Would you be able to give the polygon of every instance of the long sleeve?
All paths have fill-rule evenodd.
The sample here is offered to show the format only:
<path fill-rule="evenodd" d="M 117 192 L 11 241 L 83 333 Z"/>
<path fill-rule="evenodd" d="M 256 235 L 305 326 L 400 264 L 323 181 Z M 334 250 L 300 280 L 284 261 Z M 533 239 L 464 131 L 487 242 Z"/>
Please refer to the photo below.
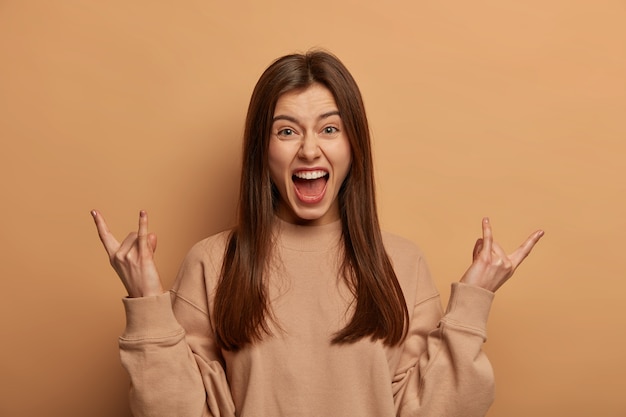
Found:
<path fill-rule="evenodd" d="M 385 243 L 410 310 L 409 332 L 401 346 L 389 346 L 366 338 L 349 345 L 332 345 L 329 336 L 342 327 L 351 294 L 337 278 L 336 250 L 328 243 L 339 241 L 341 230 L 338 224 L 317 228 L 282 225 L 279 243 L 281 267 L 273 269 L 272 284 L 275 291 L 272 306 L 281 326 L 281 331 L 237 352 L 223 352 L 216 346 L 211 311 L 227 235 L 222 234 L 200 241 L 189 252 L 169 295 L 124 300 L 127 316 L 127 327 L 120 340 L 122 362 L 131 376 L 131 407 L 135 416 L 219 417 L 236 415 L 247 416 L 316 415 L 339 415 L 421 417 L 476 417 L 484 415 L 493 398 L 493 375 L 490 365 L 481 349 L 486 336 L 485 328 L 493 293 L 463 284 L 454 284 L 447 311 L 443 312 L 438 294 L 420 250 L 402 238 L 387 236 Z"/>
<path fill-rule="evenodd" d="M 392 385 L 397 415 L 401 417 L 417 417 L 421 416 L 472 417 L 484 416 L 493 401 L 494 393 L 494 381 L 492 368 L 482 349 L 486 336 L 486 324 L 494 293 L 462 283 L 454 283 L 446 312 L 442 312 L 440 300 L 425 263 L 420 256 L 418 267 L 417 294 L 411 316 L 409 333 L 405 341 Z"/>
<path fill-rule="evenodd" d="M 131 380 L 130 405 L 134 416 L 161 416 L 196 417 L 211 416 L 218 417 L 235 415 L 234 407 L 220 354 L 212 337 L 212 328 L 207 304 L 206 279 L 215 276 L 215 268 L 207 259 L 208 242 L 202 241 L 190 251 L 182 265 L 174 287 L 170 293 L 155 297 L 124 299 L 127 321 L 126 329 L 119 341 L 122 364 L 128 372 Z"/>

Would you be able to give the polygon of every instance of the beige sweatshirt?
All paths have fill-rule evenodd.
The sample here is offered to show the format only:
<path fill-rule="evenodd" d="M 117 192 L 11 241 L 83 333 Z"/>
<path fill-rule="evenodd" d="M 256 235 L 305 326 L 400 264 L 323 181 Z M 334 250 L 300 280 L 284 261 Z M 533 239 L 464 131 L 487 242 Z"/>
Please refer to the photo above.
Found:
<path fill-rule="evenodd" d="M 442 312 L 439 296 L 420 251 L 409 241 L 384 233 L 384 242 L 403 290 L 410 314 L 410 331 L 403 344 L 391 348 L 367 339 L 348 345 L 330 345 L 330 339 L 350 318 L 351 295 L 342 279 L 338 278 L 341 231 L 340 222 L 318 227 L 297 226 L 279 221 L 276 262 L 270 276 L 271 306 L 281 328 L 273 327 L 273 335 L 236 353 L 221 351 L 214 342 L 211 308 L 228 234 L 224 232 L 201 241 L 192 248 L 169 295 L 124 300 L 127 317 L 126 330 L 120 339 L 121 359 L 131 378 L 131 407 L 135 416 L 201 417 L 208 416 L 279 417 L 283 416 L 340 417 L 348 416 L 381 417 L 403 416 L 460 417 L 484 416 L 493 399 L 493 375 L 491 367 L 481 347 L 486 337 L 485 326 L 494 293 L 464 284 L 454 283 L 446 314 Z"/>

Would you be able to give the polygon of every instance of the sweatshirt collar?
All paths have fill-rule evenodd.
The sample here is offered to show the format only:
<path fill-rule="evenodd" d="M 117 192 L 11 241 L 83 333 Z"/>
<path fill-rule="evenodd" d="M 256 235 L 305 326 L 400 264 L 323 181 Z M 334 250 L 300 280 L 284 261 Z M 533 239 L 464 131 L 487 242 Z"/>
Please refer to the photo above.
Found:
<path fill-rule="evenodd" d="M 296 225 L 285 221 L 275 216 L 275 226 L 277 242 L 282 247 L 294 250 L 306 252 L 319 252 L 334 249 L 340 244 L 342 235 L 342 224 L 340 219 L 331 223 L 319 226 Z"/>

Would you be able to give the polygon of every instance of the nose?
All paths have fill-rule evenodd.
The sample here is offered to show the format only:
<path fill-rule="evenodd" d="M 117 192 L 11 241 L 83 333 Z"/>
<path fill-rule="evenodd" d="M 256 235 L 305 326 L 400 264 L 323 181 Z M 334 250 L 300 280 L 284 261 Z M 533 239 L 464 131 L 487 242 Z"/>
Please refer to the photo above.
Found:
<path fill-rule="evenodd" d="M 314 160 L 321 155 L 321 150 L 319 146 L 318 139 L 314 134 L 308 133 L 303 136 L 298 154 L 299 157 L 304 160 Z"/>

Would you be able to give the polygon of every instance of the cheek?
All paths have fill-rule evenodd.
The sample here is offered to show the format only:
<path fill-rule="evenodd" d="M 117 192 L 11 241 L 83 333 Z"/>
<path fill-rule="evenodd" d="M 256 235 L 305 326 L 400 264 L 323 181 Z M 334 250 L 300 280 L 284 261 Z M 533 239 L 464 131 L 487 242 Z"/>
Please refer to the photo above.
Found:
<path fill-rule="evenodd" d="M 343 168 L 341 173 L 340 184 L 344 185 L 343 184 L 345 181 L 347 177 L 350 172 L 351 168 L 351 163 L 347 163 Z"/>
<path fill-rule="evenodd" d="M 276 144 L 270 141 L 268 152 L 268 162 L 270 177 L 272 181 L 280 188 L 284 179 L 289 166 L 289 162 L 285 154 L 285 150 Z"/>
<path fill-rule="evenodd" d="M 277 170 L 275 165 L 270 162 L 269 167 L 269 173 L 271 182 L 279 188 L 279 189 L 282 188 L 282 182 L 284 182 L 285 181 L 281 181 L 282 177 L 280 174 L 279 170 Z"/>
<path fill-rule="evenodd" d="M 342 176 L 341 180 L 343 181 L 349 172 L 351 168 L 352 162 L 352 154 L 350 144 L 346 141 L 340 149 L 338 149 L 337 156 L 337 161 L 336 165 L 339 169 L 339 171 Z"/>

